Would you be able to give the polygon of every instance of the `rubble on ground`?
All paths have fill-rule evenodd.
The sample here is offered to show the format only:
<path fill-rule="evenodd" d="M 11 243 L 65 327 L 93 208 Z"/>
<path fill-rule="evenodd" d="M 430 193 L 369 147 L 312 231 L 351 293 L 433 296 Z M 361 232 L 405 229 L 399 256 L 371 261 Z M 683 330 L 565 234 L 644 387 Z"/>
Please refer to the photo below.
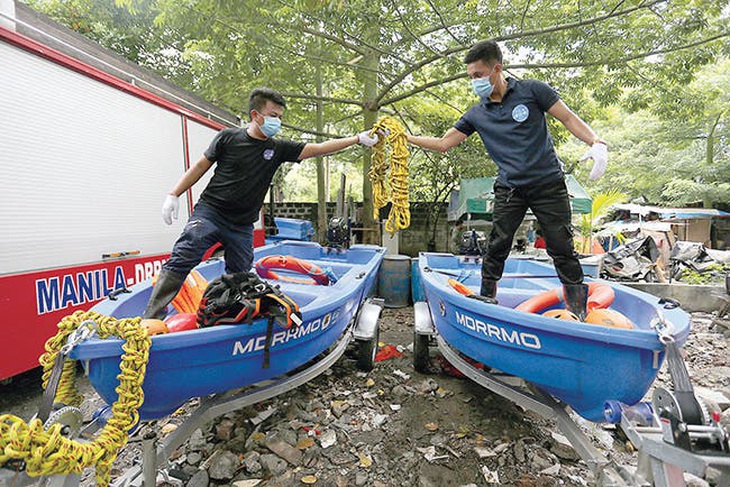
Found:
<path fill-rule="evenodd" d="M 381 340 L 401 353 L 388 353 L 369 374 L 358 371 L 353 360 L 345 357 L 314 381 L 264 403 L 228 414 L 197 430 L 171 461 L 171 478 L 159 480 L 185 486 L 222 485 L 238 487 L 262 486 L 404 486 L 563 485 L 590 486 L 594 475 L 552 423 L 441 367 L 443 362 L 433 355 L 433 374 L 423 375 L 412 368 L 412 308 L 397 310 L 385 310 L 381 322 Z M 709 328 L 713 316 L 703 313 L 694 313 L 692 333 L 686 345 L 688 369 L 699 392 L 722 404 L 724 421 L 730 421 L 730 357 L 727 339 Z M 635 463 L 636 452 L 614 438 L 610 430 L 575 417 L 598 447 L 621 464 Z M 664 368 L 655 384 L 666 386 L 669 376 Z M 169 419 L 182 421 L 184 413 Z"/>

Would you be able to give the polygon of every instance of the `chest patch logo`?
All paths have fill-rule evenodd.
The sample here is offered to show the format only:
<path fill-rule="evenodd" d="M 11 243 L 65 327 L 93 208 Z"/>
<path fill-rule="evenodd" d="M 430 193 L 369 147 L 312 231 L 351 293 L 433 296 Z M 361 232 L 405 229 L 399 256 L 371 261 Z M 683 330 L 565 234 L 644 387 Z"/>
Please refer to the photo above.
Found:
<path fill-rule="evenodd" d="M 268 161 L 272 159 L 274 155 L 274 149 L 266 149 L 263 153 L 263 158 Z"/>
<path fill-rule="evenodd" d="M 520 123 L 526 121 L 529 115 L 529 110 L 524 104 L 516 105 L 512 111 L 512 116 L 515 121 Z"/>

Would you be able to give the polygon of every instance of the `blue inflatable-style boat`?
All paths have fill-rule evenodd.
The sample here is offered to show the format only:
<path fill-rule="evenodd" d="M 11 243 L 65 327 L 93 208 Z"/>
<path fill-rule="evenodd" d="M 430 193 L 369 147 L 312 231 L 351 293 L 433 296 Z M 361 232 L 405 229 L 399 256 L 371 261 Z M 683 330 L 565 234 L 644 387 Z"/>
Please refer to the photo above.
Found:
<path fill-rule="evenodd" d="M 140 419 L 156 419 L 172 413 L 190 398 L 228 391 L 277 377 L 292 371 L 311 361 L 339 340 L 349 328 L 372 289 L 384 254 L 384 248 L 359 244 L 345 250 L 323 248 L 318 243 L 285 241 L 255 249 L 255 262 L 267 256 L 282 255 L 293 256 L 325 269 L 337 281 L 326 286 L 302 283 L 296 279 L 267 281 L 276 285 L 299 306 L 303 323 L 287 330 L 274 326 L 269 353 L 269 365 L 264 367 L 264 353 L 268 318 L 257 318 L 250 324 L 229 324 L 153 336 L 143 387 L 145 401 L 139 409 Z M 83 362 L 92 385 L 109 405 L 117 400 L 116 388 L 123 342 L 117 339 L 90 338 L 75 346 L 69 357 Z M 141 316 L 150 295 L 152 283 L 148 281 L 130 288 L 131 293 L 119 294 L 115 300 L 107 299 L 93 307 L 92 311 L 117 318 Z M 223 274 L 225 265 L 222 260 L 209 260 L 195 268 L 209 282 Z"/>
<path fill-rule="evenodd" d="M 448 254 L 421 253 L 419 257 L 419 276 L 436 333 L 451 347 L 471 359 L 495 369 L 522 378 L 567 404 L 580 415 L 591 421 L 604 421 L 604 403 L 614 400 L 630 405 L 640 402 L 657 375 L 664 358 L 665 349 L 654 327 L 660 322 L 680 346 L 688 337 L 690 317 L 673 302 L 666 303 L 656 297 L 610 282 L 614 297 L 609 309 L 620 313 L 632 323 L 631 330 L 554 318 L 513 309 L 530 298 L 561 287 L 553 266 L 529 260 L 511 259 L 507 261 L 504 274 L 498 285 L 497 304 L 491 304 L 466 296 L 463 291 L 479 293 L 481 278 L 481 265 L 476 259 Z M 458 292 L 454 285 L 455 280 L 467 287 Z"/>

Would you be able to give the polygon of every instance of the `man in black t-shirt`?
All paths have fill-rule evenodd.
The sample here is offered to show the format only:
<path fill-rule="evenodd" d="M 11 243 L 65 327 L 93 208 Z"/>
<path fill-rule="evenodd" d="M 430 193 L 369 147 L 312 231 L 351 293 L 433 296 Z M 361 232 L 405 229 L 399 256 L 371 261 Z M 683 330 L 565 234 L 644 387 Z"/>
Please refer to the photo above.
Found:
<path fill-rule="evenodd" d="M 277 92 L 267 88 L 257 88 L 250 93 L 249 112 L 250 122 L 246 128 L 230 128 L 220 131 L 215 137 L 201 159 L 187 170 L 167 196 L 162 208 L 163 220 L 169 225 L 178 217 L 180 196 L 198 181 L 215 162 L 216 166 L 213 176 L 201 195 L 181 235 L 173 247 L 170 259 L 163 265 L 143 316 L 145 318 L 163 318 L 168 305 L 177 294 L 190 270 L 200 263 L 206 250 L 219 241 L 225 246 L 226 273 L 250 271 L 253 258 L 253 224 L 258 218 L 265 196 L 276 170 L 283 162 L 298 162 L 307 158 L 334 153 L 358 143 L 371 147 L 378 141 L 377 134 L 371 137 L 367 131 L 354 136 L 317 143 L 303 143 L 274 138 L 280 128 L 286 100 Z"/>
<path fill-rule="evenodd" d="M 423 148 L 445 152 L 464 141 L 472 133 L 477 132 L 498 169 L 494 187 L 493 229 L 490 234 L 482 265 L 481 295 L 494 299 L 514 235 L 522 221 L 528 208 L 533 211 L 544 234 L 548 253 L 553 259 L 560 280 L 563 285 L 566 307 L 583 319 L 585 315 L 587 288 L 583 283 L 583 273 L 573 246 L 570 203 L 564 177 L 563 165 L 555 152 L 552 139 L 547 129 L 545 112 L 560 120 L 571 133 L 591 147 L 581 160 L 592 158 L 594 162 L 589 179 L 596 179 L 604 173 L 607 162 L 606 145 L 585 122 L 569 109 L 548 84 L 534 80 L 519 80 L 502 77 L 502 52 L 495 41 L 483 41 L 474 45 L 467 53 L 464 61 L 475 92 L 482 100 L 472 107 L 440 138 L 408 135 L 408 142 Z"/>

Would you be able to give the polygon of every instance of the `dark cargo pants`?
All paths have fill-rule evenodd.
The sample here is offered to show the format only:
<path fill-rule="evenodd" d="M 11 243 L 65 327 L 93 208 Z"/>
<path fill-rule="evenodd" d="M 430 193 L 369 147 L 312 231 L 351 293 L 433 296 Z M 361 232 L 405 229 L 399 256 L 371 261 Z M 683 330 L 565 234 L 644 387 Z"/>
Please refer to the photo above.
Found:
<path fill-rule="evenodd" d="M 493 215 L 493 227 L 488 240 L 487 250 L 483 256 L 482 271 L 482 278 L 496 281 L 501 278 L 506 260 L 511 249 L 513 238 L 525 215 L 527 210 L 531 209 L 537 220 L 545 240 L 548 255 L 553 259 L 561 284 L 581 284 L 583 280 L 583 272 L 573 245 L 573 233 L 571 225 L 571 211 L 569 197 L 565 181 L 560 180 L 546 185 L 511 188 L 495 182 L 494 187 L 495 197 Z"/>
<path fill-rule="evenodd" d="M 203 256 L 208 249 L 217 242 L 221 242 L 224 246 L 226 269 L 227 273 L 243 272 L 251 270 L 253 258 L 253 224 L 237 225 L 231 224 L 216 211 L 208 205 L 198 202 L 181 235 L 173 247 L 170 259 L 162 267 L 185 277 L 191 269 L 201 262 Z"/>

